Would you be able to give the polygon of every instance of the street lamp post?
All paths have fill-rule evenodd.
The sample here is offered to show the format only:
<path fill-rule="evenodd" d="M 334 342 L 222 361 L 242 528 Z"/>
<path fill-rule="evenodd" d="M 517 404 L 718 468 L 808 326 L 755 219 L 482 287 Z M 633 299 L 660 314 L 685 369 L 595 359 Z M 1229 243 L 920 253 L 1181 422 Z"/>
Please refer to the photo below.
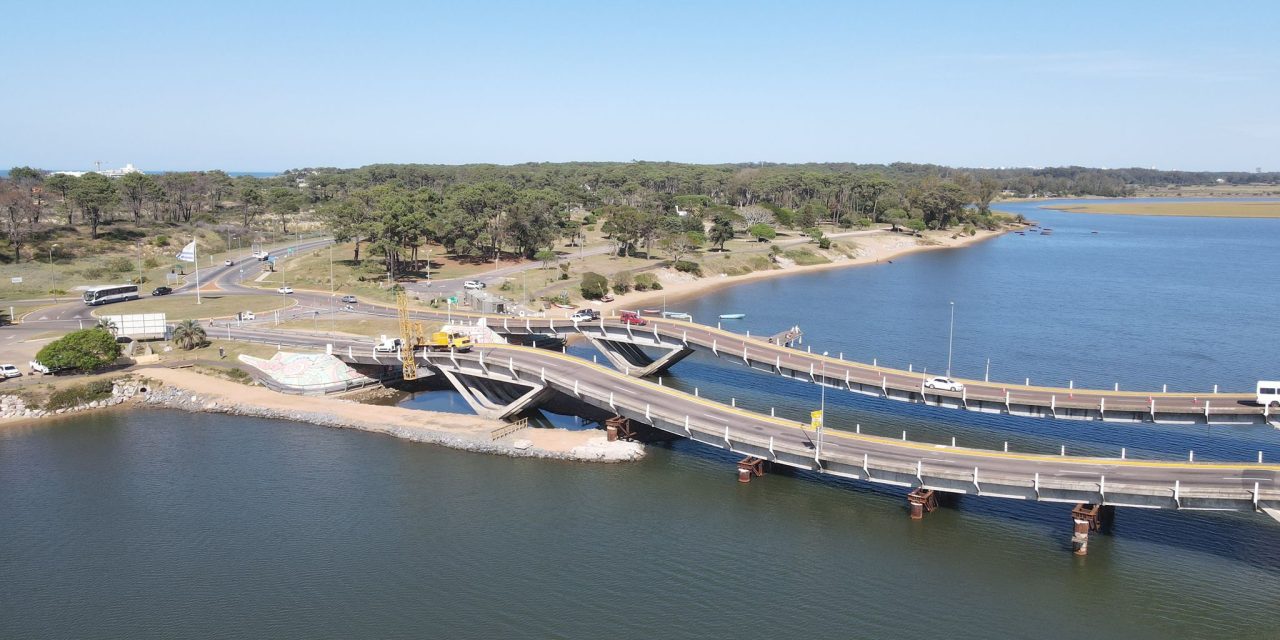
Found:
<path fill-rule="evenodd" d="M 825 397 L 826 381 L 825 371 L 826 357 L 829 353 L 825 350 L 822 354 L 823 357 L 821 369 L 821 379 L 818 381 L 821 386 L 820 413 L 819 411 L 820 419 L 817 428 L 817 434 L 818 438 L 817 447 L 817 455 L 821 457 L 821 452 L 825 422 Z"/>
<path fill-rule="evenodd" d="M 53 243 L 49 248 L 49 264 L 52 265 L 53 263 L 53 249 L 60 245 L 57 243 Z"/>
<path fill-rule="evenodd" d="M 949 379 L 951 375 L 952 357 L 953 349 L 954 327 L 955 308 L 953 300 L 950 304 L 950 328 L 948 348 L 948 357 L 946 374 Z"/>
<path fill-rule="evenodd" d="M 432 250 L 428 249 L 427 253 L 426 274 L 426 278 L 429 285 L 431 280 L 431 271 L 430 273 L 431 266 L 431 262 Z"/>

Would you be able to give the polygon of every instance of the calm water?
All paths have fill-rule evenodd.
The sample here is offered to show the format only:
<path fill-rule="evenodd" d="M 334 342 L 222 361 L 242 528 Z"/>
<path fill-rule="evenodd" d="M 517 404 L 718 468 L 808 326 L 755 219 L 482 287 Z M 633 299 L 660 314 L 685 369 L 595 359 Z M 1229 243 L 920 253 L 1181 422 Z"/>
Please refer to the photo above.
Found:
<path fill-rule="evenodd" d="M 801 629 L 806 637 L 1078 638 L 1085 624 L 1092 638 L 1274 637 L 1280 614 L 1280 557 L 1275 524 L 1246 516 L 1123 512 L 1112 535 L 1094 537 L 1089 558 L 1070 556 L 1065 507 L 970 500 L 915 523 L 906 518 L 900 494 L 782 474 L 739 486 L 726 459 L 688 447 L 656 448 L 644 463 L 614 466 L 524 461 L 462 453 L 373 435 L 246 418 L 143 411 L 81 417 L 0 438 L 0 638 L 408 638 L 575 637 L 579 638 L 728 637 L 751 631 Z"/>
<path fill-rule="evenodd" d="M 1070 556 L 1068 507 L 969 497 L 916 523 L 906 518 L 902 491 L 800 474 L 774 474 L 745 486 L 734 483 L 731 457 L 684 441 L 657 448 L 640 464 L 609 466 L 522 461 L 460 453 L 371 435 L 253 419 L 148 411 L 77 418 L 27 431 L 0 432 L 0 638 L 294 637 L 718 637 L 783 629 L 815 637 L 1125 637 L 1277 637 L 1280 617 L 1280 524 L 1257 515 L 1119 511 L 1111 535 L 1095 536 L 1084 560 Z M 814 348 L 899 366 L 945 368 L 947 301 L 957 302 L 955 373 L 979 378 L 991 356 L 993 379 L 1182 389 L 1245 388 L 1280 367 L 1280 343 L 1267 337 L 1278 307 L 1274 282 L 1252 274 L 1276 272 L 1279 222 L 1080 216 L 1032 210 L 1027 215 L 1055 228 L 1053 236 L 1007 236 L 966 249 L 913 255 L 887 264 L 742 285 L 677 306 L 705 319 L 732 310 L 750 314 L 736 326 L 765 334 L 799 322 Z M 1280 431 L 1266 427 L 1184 427 L 1039 421 L 945 411 L 828 392 L 830 423 L 919 439 L 1056 452 L 1113 453 L 1178 459 L 1194 448 L 1198 459 L 1280 459 Z M 801 417 L 820 402 L 817 387 L 766 376 L 700 354 L 677 365 L 665 382 L 754 409 Z M 407 401 L 410 406 L 466 411 L 454 393 L 432 392 Z M 555 424 L 574 426 L 573 418 L 549 416 Z"/>

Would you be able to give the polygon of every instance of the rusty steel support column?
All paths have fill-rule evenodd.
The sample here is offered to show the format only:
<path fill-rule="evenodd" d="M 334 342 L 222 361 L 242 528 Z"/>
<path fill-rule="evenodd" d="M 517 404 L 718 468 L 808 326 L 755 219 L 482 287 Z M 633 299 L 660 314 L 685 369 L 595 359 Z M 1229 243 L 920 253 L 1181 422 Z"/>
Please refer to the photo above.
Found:
<path fill-rule="evenodd" d="M 765 475 L 765 460 L 754 456 L 748 456 L 737 463 L 738 477 L 738 482 L 743 483 L 749 483 L 752 477 L 761 477 Z"/>
<path fill-rule="evenodd" d="M 934 490 L 918 487 L 907 495 L 911 519 L 923 519 L 924 515 L 936 509 L 937 507 L 937 498 Z"/>
<path fill-rule="evenodd" d="M 1087 555 L 1089 534 L 1102 528 L 1104 514 L 1110 515 L 1111 509 L 1096 504 L 1086 503 L 1078 503 L 1072 510 L 1071 515 L 1073 522 L 1072 549 L 1074 555 L 1081 556 Z"/>

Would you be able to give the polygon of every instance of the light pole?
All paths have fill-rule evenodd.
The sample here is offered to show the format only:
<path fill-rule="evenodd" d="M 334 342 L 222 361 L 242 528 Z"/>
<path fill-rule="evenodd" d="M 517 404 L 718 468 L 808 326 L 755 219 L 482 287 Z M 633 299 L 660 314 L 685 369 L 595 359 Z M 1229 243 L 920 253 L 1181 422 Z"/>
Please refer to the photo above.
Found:
<path fill-rule="evenodd" d="M 431 271 L 430 273 L 431 266 L 431 262 L 432 250 L 428 249 L 427 253 L 426 274 L 426 278 L 429 285 L 431 280 Z"/>
<path fill-rule="evenodd" d="M 53 243 L 49 248 L 49 264 L 52 265 L 53 263 L 53 249 L 60 245 L 57 243 Z"/>
<path fill-rule="evenodd" d="M 817 455 L 821 456 L 821 451 L 825 421 L 825 395 L 826 383 L 825 370 L 826 358 L 829 352 L 825 351 L 822 354 L 823 357 L 821 369 L 821 378 L 819 382 L 821 386 L 820 417 L 817 427 L 818 442 L 817 445 Z"/>
<path fill-rule="evenodd" d="M 953 351 L 954 325 L 955 310 L 954 301 L 950 303 L 950 328 L 948 350 L 948 357 L 946 374 L 949 379 L 951 375 L 952 355 Z"/>
<path fill-rule="evenodd" d="M 139 249 L 139 276 L 138 283 L 140 287 L 144 281 L 143 270 L 143 244 L 140 240 L 137 245 Z"/>

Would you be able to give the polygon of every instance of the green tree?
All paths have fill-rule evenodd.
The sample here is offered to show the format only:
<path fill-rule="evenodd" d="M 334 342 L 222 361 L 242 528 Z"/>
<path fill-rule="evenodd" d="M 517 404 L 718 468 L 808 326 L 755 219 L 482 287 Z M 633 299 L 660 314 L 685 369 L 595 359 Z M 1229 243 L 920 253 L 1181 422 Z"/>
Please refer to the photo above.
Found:
<path fill-rule="evenodd" d="M 720 251 L 724 251 L 724 244 L 735 237 L 735 232 L 731 220 L 725 217 L 717 217 L 714 221 L 710 230 L 709 237 L 709 241 L 717 246 Z"/>
<path fill-rule="evenodd" d="M 95 326 L 95 328 L 101 329 L 106 331 L 114 336 L 117 334 L 118 328 L 115 322 L 107 318 L 100 318 Z"/>
<path fill-rule="evenodd" d="M 246 185 L 240 191 L 239 196 L 242 218 L 242 226 L 247 230 L 251 227 L 251 223 L 261 209 L 263 202 L 263 198 L 261 190 L 253 186 Z"/>
<path fill-rule="evenodd" d="M 121 347 L 110 332 L 101 328 L 96 327 L 74 331 L 48 344 L 37 353 L 36 360 L 51 369 L 71 369 L 86 372 L 95 371 L 113 363 L 121 355 Z"/>
<path fill-rule="evenodd" d="M 71 198 L 81 209 L 83 217 L 91 224 L 91 238 L 98 239 L 98 228 L 104 213 L 119 202 L 119 195 L 113 182 L 108 178 L 96 173 L 87 173 L 79 179 L 71 193 Z"/>
<path fill-rule="evenodd" d="M 158 186 L 152 176 L 144 173 L 129 173 L 119 179 L 119 190 L 130 210 L 135 224 L 140 222 L 142 209 L 145 203 L 153 194 L 157 193 Z"/>
<path fill-rule="evenodd" d="M 560 217 L 558 213 L 561 200 L 559 194 L 549 189 L 537 189 L 518 192 L 503 225 L 503 233 L 508 240 L 515 244 L 517 251 L 526 258 L 533 257 L 539 248 L 550 246 L 558 235 L 560 227 Z"/>
<path fill-rule="evenodd" d="M 70 195 L 78 181 L 76 177 L 64 174 L 55 174 L 48 177 L 44 183 L 45 188 L 52 192 L 59 194 L 62 206 L 65 208 L 67 216 L 67 225 L 73 224 L 73 211 L 70 200 Z"/>
<path fill-rule="evenodd" d="M 534 258 L 542 263 L 544 269 L 548 268 L 549 265 L 556 260 L 558 256 L 555 251 L 548 249 L 540 249 L 534 256 Z"/>
<path fill-rule="evenodd" d="M 608 292 L 608 281 L 603 275 L 593 272 L 585 272 L 582 277 L 582 281 L 580 287 L 584 298 L 593 300 L 597 300 L 605 296 Z"/>
<path fill-rule="evenodd" d="M 172 340 L 178 347 L 187 350 L 191 350 L 203 345 L 207 342 L 206 332 L 197 320 L 187 319 L 178 323 L 175 327 L 172 333 Z"/>
<path fill-rule="evenodd" d="M 773 240 L 777 235 L 775 230 L 769 225 L 761 223 L 755 224 L 748 228 L 748 233 L 757 239 L 758 242 L 765 242 Z"/>

